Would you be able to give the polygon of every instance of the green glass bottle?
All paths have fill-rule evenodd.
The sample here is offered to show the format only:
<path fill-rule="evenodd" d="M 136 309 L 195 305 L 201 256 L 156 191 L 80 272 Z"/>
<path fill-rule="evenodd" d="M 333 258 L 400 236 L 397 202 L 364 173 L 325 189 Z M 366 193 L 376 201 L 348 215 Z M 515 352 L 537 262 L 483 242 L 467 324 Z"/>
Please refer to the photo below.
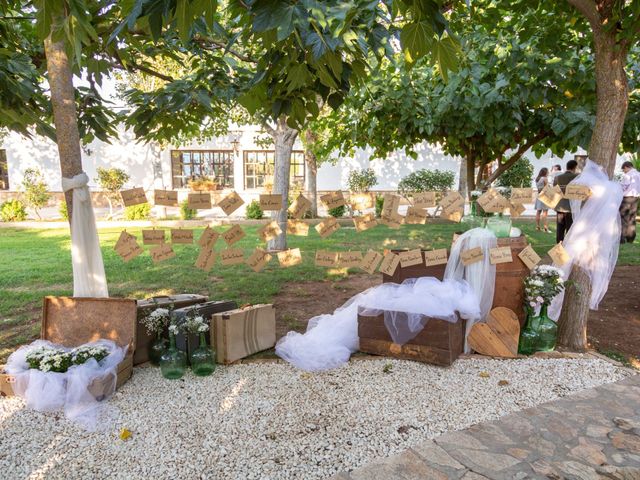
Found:
<path fill-rule="evenodd" d="M 505 238 L 510 236 L 512 224 L 510 217 L 505 217 L 501 212 L 499 215 L 488 218 L 486 226 L 489 230 L 493 231 L 497 238 Z"/>
<path fill-rule="evenodd" d="M 474 228 L 479 228 L 484 226 L 484 218 L 477 214 L 477 204 L 476 200 L 471 200 L 471 209 L 469 214 L 463 216 L 460 223 L 461 225 L 462 231 L 466 231 L 470 230 Z"/>
<path fill-rule="evenodd" d="M 200 343 L 198 348 L 194 350 L 190 354 L 190 362 L 193 373 L 198 376 L 207 376 L 214 372 L 216 365 L 214 351 L 207 345 L 204 333 L 199 333 L 199 339 Z"/>
<path fill-rule="evenodd" d="M 164 351 L 160 359 L 160 367 L 163 377 L 169 379 L 180 379 L 184 374 L 187 367 L 186 354 L 177 348 L 176 345 L 175 335 L 170 332 L 169 335 L 169 341 L 170 343 L 169 348 Z"/>
<path fill-rule="evenodd" d="M 539 323 L 539 317 L 534 315 L 533 311 L 530 306 L 525 306 L 527 316 L 525 326 L 521 330 L 518 347 L 518 354 L 531 355 L 537 351 L 538 345 L 540 339 L 538 331 Z"/>
<path fill-rule="evenodd" d="M 537 351 L 552 351 L 555 349 L 557 336 L 557 326 L 556 322 L 549 318 L 547 314 L 547 305 L 543 304 L 540 312 L 538 324 L 539 324 L 538 331 L 539 339 L 537 349 Z"/>
<path fill-rule="evenodd" d="M 160 362 L 161 354 L 167 349 L 168 343 L 167 339 L 163 337 L 158 333 L 156 337 L 149 346 L 149 360 L 153 365 L 158 366 Z"/>

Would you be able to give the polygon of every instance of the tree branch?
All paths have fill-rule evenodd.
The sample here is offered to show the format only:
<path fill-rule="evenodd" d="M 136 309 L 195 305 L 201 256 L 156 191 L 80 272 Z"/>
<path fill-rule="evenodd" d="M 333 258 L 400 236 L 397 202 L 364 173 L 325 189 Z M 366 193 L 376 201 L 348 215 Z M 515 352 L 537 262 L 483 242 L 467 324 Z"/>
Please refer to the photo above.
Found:
<path fill-rule="evenodd" d="M 596 3 L 592 0 L 566 0 L 566 1 L 584 15 L 590 24 L 593 30 L 599 30 L 601 26 L 601 19 L 597 9 Z"/>
<path fill-rule="evenodd" d="M 257 61 L 249 56 L 238 52 L 230 48 L 227 48 L 227 44 L 223 42 L 212 39 L 207 37 L 203 37 L 199 35 L 195 35 L 192 40 L 197 43 L 203 48 L 211 50 L 218 50 L 223 49 L 225 50 L 240 60 L 250 63 L 257 63 Z M 213 48 L 207 48 L 209 47 L 215 47 Z"/>
<path fill-rule="evenodd" d="M 538 143 L 549 135 L 545 132 L 540 132 L 520 146 L 517 150 L 505 163 L 499 164 L 498 168 L 488 177 L 484 184 L 488 185 L 497 179 L 501 174 L 512 166 L 534 145 Z"/>
<path fill-rule="evenodd" d="M 149 75 L 154 76 L 167 82 L 173 82 L 175 79 L 169 75 L 163 74 L 145 66 L 136 64 L 132 62 L 127 65 L 126 67 L 118 52 L 117 51 L 113 54 L 117 61 L 117 63 L 111 62 L 111 65 L 116 68 L 122 69 L 129 72 L 138 71 Z"/>

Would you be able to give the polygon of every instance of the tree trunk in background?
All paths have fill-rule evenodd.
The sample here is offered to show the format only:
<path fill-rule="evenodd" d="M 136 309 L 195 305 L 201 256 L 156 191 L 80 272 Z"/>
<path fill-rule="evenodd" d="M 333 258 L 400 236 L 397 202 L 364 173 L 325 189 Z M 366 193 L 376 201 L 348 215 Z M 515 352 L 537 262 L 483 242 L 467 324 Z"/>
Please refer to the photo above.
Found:
<path fill-rule="evenodd" d="M 472 191 L 476 190 L 475 173 L 475 167 L 476 159 L 472 156 L 468 156 L 465 159 L 466 176 L 468 196 L 466 197 L 470 200 Z"/>
<path fill-rule="evenodd" d="M 587 323 L 589 311 L 589 299 L 591 295 L 591 285 L 587 274 L 583 268 L 574 265 L 569 278 L 570 284 L 566 287 L 565 298 L 561 314 L 558 320 L 558 332 L 557 343 L 572 350 L 579 351 L 584 351 L 587 347 Z"/>
<path fill-rule="evenodd" d="M 274 141 L 275 155 L 275 164 L 272 194 L 282 194 L 282 210 L 271 212 L 271 218 L 277 222 L 283 233 L 274 239 L 268 242 L 268 250 L 285 250 L 287 247 L 287 238 L 286 234 L 287 224 L 288 194 L 289 196 L 291 155 L 294 143 L 299 131 L 288 126 L 284 117 L 278 119 L 276 127 L 273 131 L 272 136 Z"/>
<path fill-rule="evenodd" d="M 470 190 L 468 189 L 467 174 L 467 162 L 466 158 L 461 158 L 459 170 L 459 181 L 458 190 L 461 195 L 465 198 L 470 198 Z"/>
<path fill-rule="evenodd" d="M 47 63 L 47 75 L 51 93 L 51 99 L 57 143 L 59 154 L 62 177 L 69 178 L 82 173 L 81 147 L 80 143 L 75 102 L 75 92 L 73 84 L 73 75 L 66 51 L 64 42 L 52 42 L 49 36 L 45 41 L 45 51 Z M 72 202 L 72 190 L 65 193 L 69 223 L 71 221 L 73 209 Z"/>
<path fill-rule="evenodd" d="M 308 147 L 311 144 L 317 139 L 315 135 L 311 130 L 306 130 L 305 135 L 305 142 L 307 146 L 305 153 L 306 173 L 305 186 L 306 194 L 311 202 L 311 206 L 310 210 L 312 218 L 317 218 L 318 214 L 317 203 L 317 159 L 315 155 Z"/>

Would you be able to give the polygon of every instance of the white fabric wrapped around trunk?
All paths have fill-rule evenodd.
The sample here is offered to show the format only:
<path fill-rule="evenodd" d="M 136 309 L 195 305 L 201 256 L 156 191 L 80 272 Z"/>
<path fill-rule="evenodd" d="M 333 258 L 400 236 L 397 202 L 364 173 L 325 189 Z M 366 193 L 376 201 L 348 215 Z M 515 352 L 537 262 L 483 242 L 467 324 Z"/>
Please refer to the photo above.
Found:
<path fill-rule="evenodd" d="M 74 297 L 108 297 L 108 292 L 103 262 L 89 188 L 87 187 L 89 179 L 85 172 L 70 178 L 62 178 L 62 186 L 64 193 L 73 189 L 73 209 L 71 213 L 71 244 L 74 286 Z"/>
<path fill-rule="evenodd" d="M 588 159 L 581 175 L 579 175 L 569 183 L 583 185 L 590 188 L 591 194 L 586 201 L 571 201 L 573 223 L 562 244 L 570 259 L 566 264 L 558 267 L 564 272 L 563 279 L 567 280 L 574 264 L 582 267 L 590 278 L 592 289 L 588 306 L 593 310 L 597 310 L 599 304 L 606 292 L 617 261 L 621 231 L 621 223 L 619 209 L 623 196 L 622 189 L 619 183 L 611 180 L 598 164 Z M 556 320 L 559 318 L 564 297 L 564 290 L 552 300 L 548 313 L 551 318 Z"/>

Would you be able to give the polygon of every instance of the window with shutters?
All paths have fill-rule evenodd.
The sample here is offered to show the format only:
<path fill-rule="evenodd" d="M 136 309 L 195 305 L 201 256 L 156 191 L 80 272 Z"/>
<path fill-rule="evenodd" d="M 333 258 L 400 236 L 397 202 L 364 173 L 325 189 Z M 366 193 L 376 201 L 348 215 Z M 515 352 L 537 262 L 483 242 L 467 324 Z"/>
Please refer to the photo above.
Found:
<path fill-rule="evenodd" d="M 171 150 L 172 174 L 173 188 L 180 188 L 187 187 L 189 181 L 204 177 L 214 179 L 218 185 L 224 188 L 233 188 L 234 184 L 233 175 L 233 165 L 234 155 L 232 150 Z"/>
<path fill-rule="evenodd" d="M 271 150 L 250 151 L 244 150 L 244 181 L 245 189 L 254 189 L 263 188 L 265 183 L 271 184 L 273 180 L 273 176 L 275 159 L 275 152 Z M 290 181 L 301 186 L 304 184 L 305 172 L 304 151 L 293 151 L 291 157 Z"/>

